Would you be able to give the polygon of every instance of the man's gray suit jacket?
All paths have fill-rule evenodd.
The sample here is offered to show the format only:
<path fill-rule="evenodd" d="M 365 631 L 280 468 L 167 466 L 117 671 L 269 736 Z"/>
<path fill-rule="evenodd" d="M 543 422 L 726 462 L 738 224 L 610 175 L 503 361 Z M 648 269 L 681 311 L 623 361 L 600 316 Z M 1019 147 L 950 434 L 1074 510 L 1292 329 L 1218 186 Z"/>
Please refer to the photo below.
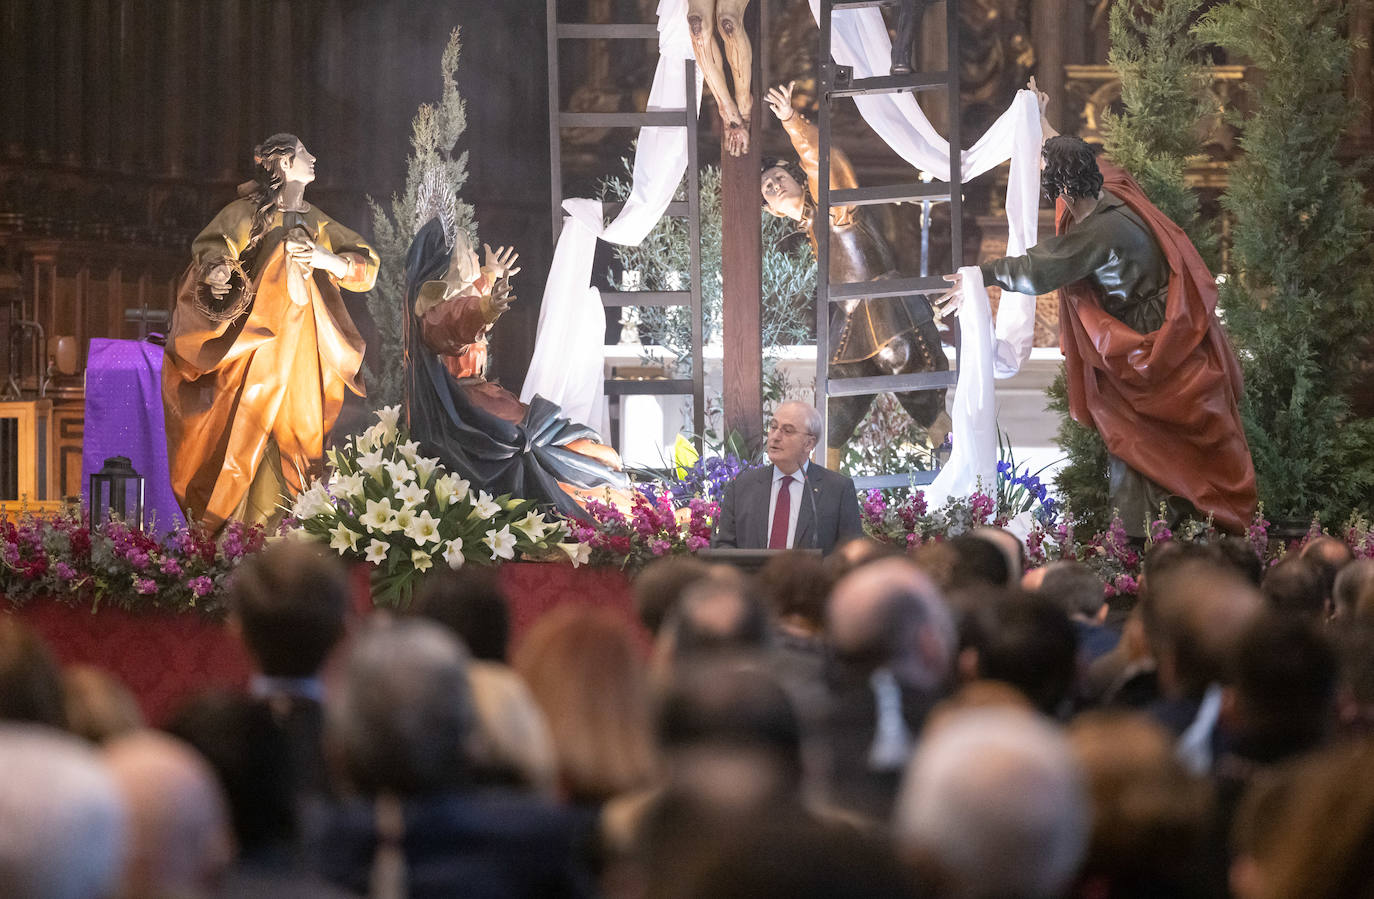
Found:
<path fill-rule="evenodd" d="M 819 549 L 825 554 L 830 553 L 838 543 L 863 534 L 855 485 L 850 477 L 811 463 L 807 468 L 793 544 L 794 549 Z M 765 549 L 768 545 L 770 523 L 769 512 L 774 468 L 771 464 L 743 472 L 724 490 L 720 514 L 713 535 L 712 546 L 748 549 Z"/>

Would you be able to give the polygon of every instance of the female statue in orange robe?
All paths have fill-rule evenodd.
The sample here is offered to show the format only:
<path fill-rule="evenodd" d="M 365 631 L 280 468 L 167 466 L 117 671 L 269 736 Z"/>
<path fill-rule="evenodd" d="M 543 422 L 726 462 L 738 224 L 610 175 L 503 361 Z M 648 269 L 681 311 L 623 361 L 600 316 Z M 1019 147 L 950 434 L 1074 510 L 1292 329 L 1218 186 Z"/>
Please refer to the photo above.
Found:
<path fill-rule="evenodd" d="M 193 258 L 178 295 L 166 349 L 163 386 L 171 482 L 187 517 L 215 531 L 230 518 L 267 524 L 280 517 L 279 503 L 300 491 L 322 464 L 325 438 L 340 413 L 345 389 L 365 396 L 359 376 L 365 346 L 345 308 L 338 288 L 361 292 L 372 288 L 379 264 L 376 252 L 360 237 L 303 200 L 304 187 L 313 180 L 315 159 L 295 136 L 278 133 L 255 148 L 255 180 L 240 187 L 240 198 L 224 208 L 193 242 Z"/>

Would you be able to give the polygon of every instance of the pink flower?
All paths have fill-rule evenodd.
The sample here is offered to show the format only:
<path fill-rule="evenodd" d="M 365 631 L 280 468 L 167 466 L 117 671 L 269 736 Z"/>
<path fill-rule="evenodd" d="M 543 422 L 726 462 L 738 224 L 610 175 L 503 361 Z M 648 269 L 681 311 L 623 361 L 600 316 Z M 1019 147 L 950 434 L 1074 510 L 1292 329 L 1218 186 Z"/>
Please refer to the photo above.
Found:
<path fill-rule="evenodd" d="M 649 549 L 654 556 L 663 556 L 671 551 L 671 544 L 666 540 L 656 539 L 649 542 Z"/>
<path fill-rule="evenodd" d="M 210 577 L 206 576 L 201 576 L 191 580 L 188 585 L 194 596 L 202 598 L 209 595 L 213 590 L 214 585 Z"/>
<path fill-rule="evenodd" d="M 56 562 L 54 569 L 58 577 L 64 580 L 71 580 L 77 578 L 77 571 L 71 566 L 64 562 Z"/>
<path fill-rule="evenodd" d="M 701 536 L 694 535 L 687 538 L 686 545 L 690 551 L 695 552 L 705 549 L 710 546 L 709 539 Z"/>
<path fill-rule="evenodd" d="M 146 578 L 135 578 L 133 583 L 136 593 L 143 595 L 151 595 L 157 591 L 157 585 L 152 579 Z"/>

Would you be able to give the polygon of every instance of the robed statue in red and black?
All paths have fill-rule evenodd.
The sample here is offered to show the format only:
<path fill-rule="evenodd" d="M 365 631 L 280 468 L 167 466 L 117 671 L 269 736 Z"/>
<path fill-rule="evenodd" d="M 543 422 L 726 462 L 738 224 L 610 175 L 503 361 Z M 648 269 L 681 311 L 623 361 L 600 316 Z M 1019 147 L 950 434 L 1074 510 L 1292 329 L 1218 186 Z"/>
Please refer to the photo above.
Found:
<path fill-rule="evenodd" d="M 1032 296 L 1057 291 L 1060 299 L 1060 343 L 1064 356 L 1071 417 L 1101 433 L 1109 454 L 1109 494 L 1129 534 L 1140 538 L 1163 504 L 1168 519 L 1210 514 L 1223 530 L 1243 533 L 1255 511 L 1256 494 L 1254 469 L 1238 409 L 1243 384 L 1240 366 L 1216 315 L 1217 287 L 1201 256 L 1181 228 L 1155 208 L 1127 172 L 1095 156 L 1091 146 L 1076 138 L 1055 135 L 1045 142 L 1042 181 L 1046 195 L 1057 201 L 1057 233 L 1020 256 L 1000 258 L 980 265 L 985 283 Z"/>

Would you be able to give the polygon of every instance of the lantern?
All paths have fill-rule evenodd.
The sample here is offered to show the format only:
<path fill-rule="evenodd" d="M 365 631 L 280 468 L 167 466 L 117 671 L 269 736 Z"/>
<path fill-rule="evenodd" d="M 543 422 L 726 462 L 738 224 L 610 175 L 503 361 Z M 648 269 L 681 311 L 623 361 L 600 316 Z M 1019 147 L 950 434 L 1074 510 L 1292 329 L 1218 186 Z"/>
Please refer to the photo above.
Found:
<path fill-rule="evenodd" d="M 90 525 L 93 530 L 106 522 L 112 513 L 141 530 L 143 526 L 144 502 L 144 478 L 138 474 L 127 457 L 118 456 L 105 459 L 100 472 L 90 475 L 89 502 Z"/>

